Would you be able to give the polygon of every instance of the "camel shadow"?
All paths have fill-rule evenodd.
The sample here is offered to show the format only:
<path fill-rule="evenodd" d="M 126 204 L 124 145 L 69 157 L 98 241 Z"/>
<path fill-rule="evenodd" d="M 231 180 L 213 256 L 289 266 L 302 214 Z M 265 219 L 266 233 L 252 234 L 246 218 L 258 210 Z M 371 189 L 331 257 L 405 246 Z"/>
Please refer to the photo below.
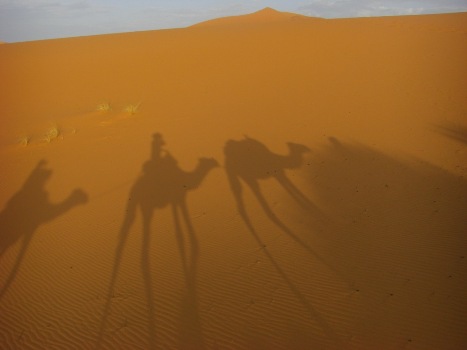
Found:
<path fill-rule="evenodd" d="M 258 180 L 274 178 L 295 201 L 301 207 L 308 210 L 318 212 L 318 208 L 292 183 L 285 173 L 284 169 L 292 169 L 299 168 L 303 162 L 303 154 L 310 152 L 309 148 L 303 145 L 289 142 L 287 144 L 289 148 L 289 155 L 280 155 L 272 153 L 265 145 L 258 141 L 249 137 L 245 137 L 242 141 L 231 140 L 227 141 L 224 149 L 225 157 L 225 165 L 231 188 L 236 200 L 239 211 L 242 213 L 244 209 L 241 186 L 238 180 L 241 179 L 249 186 L 266 213 L 272 221 L 279 225 L 277 217 L 274 215 L 264 197 L 259 186 Z"/>
<path fill-rule="evenodd" d="M 0 300 L 5 295 L 17 276 L 19 270 L 35 232 L 40 225 L 53 220 L 78 205 L 86 203 L 88 199 L 87 195 L 80 189 L 75 189 L 66 199 L 59 203 L 51 203 L 48 197 L 48 193 L 45 188 L 46 183 L 52 175 L 52 171 L 46 167 L 47 162 L 41 159 L 30 174 L 19 191 L 12 196 L 4 209 L 0 214 L 0 259 L 6 251 L 20 240 L 22 240 L 21 246 L 15 262 L 6 280 L 1 287 L 0 292 Z"/>
<path fill-rule="evenodd" d="M 154 210 L 170 206 L 172 210 L 176 237 L 180 253 L 186 289 L 183 296 L 179 340 L 181 349 L 190 346 L 196 348 L 203 348 L 203 339 L 201 325 L 197 308 L 197 288 L 196 283 L 199 252 L 198 241 L 190 217 L 186 199 L 187 192 L 199 187 L 209 171 L 219 165 L 214 159 L 206 158 L 200 158 L 197 166 L 192 172 L 187 172 L 179 168 L 177 161 L 164 147 L 165 143 L 159 133 L 153 135 L 151 159 L 143 165 L 143 172 L 131 188 L 126 213 L 120 231 L 109 288 L 98 337 L 97 348 L 101 346 L 103 341 L 107 320 L 111 311 L 112 297 L 121 263 L 123 252 L 128 235 L 135 220 L 137 209 L 141 211 L 143 223 L 143 235 L 141 259 L 141 266 L 148 309 L 148 327 L 149 345 L 151 349 L 156 347 L 155 312 L 155 306 L 152 294 L 153 284 L 150 268 L 150 253 L 151 223 Z M 188 244 L 185 244 L 185 235 L 188 239 Z M 189 252 L 185 249 L 187 245 Z"/>
<path fill-rule="evenodd" d="M 294 143 L 288 143 L 289 155 L 281 155 L 273 153 L 262 142 L 246 136 L 243 140 L 228 140 L 224 146 L 225 167 L 231 190 L 235 200 L 239 214 L 261 250 L 262 250 L 290 290 L 311 316 L 331 339 L 338 339 L 328 323 L 305 297 L 300 290 L 288 276 L 270 252 L 255 229 L 244 204 L 243 195 L 242 181 L 250 188 L 269 220 L 315 258 L 328 266 L 338 275 L 341 274 L 331 266 L 302 239 L 287 226 L 274 212 L 262 192 L 259 181 L 273 177 L 279 184 L 301 208 L 307 211 L 309 215 L 321 221 L 325 217 L 319 209 L 300 189 L 296 187 L 286 175 L 285 170 L 300 168 L 303 162 L 303 156 L 311 150 L 306 146 Z"/>

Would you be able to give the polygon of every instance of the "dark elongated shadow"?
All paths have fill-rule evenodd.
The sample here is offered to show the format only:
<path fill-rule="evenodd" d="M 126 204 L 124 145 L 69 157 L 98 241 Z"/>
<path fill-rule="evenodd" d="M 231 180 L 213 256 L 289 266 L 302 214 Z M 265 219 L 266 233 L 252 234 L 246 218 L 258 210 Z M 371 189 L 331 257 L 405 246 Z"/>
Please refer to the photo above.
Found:
<path fill-rule="evenodd" d="M 244 221 L 250 232 L 262 250 L 290 290 L 307 311 L 310 316 L 314 319 L 323 330 L 329 338 L 339 343 L 339 340 L 336 334 L 328 323 L 305 297 L 300 291 L 300 289 L 294 284 L 281 267 L 276 261 L 273 256 L 269 251 L 267 247 L 261 239 L 251 223 L 251 222 L 248 216 L 243 217 Z"/>
<path fill-rule="evenodd" d="M 15 244 L 17 241 L 22 240 L 21 247 L 14 264 L 5 282 L 3 282 L 0 292 L 0 300 L 5 295 L 17 276 L 19 270 L 35 232 L 40 225 L 53 220 L 78 205 L 86 203 L 88 200 L 86 193 L 79 189 L 75 189 L 67 198 L 60 203 L 50 203 L 45 186 L 52 174 L 52 170 L 46 167 L 47 162 L 44 160 L 40 160 L 24 183 L 22 187 L 8 202 L 5 208 L 0 214 L 0 259 L 9 247 Z"/>
<path fill-rule="evenodd" d="M 186 284 L 185 298 L 189 303 L 183 303 L 184 307 L 190 308 L 191 319 L 186 318 L 184 308 L 181 313 L 181 324 L 186 324 L 185 330 L 191 330 L 188 335 L 180 333 L 180 343 L 196 342 L 201 349 L 203 342 L 202 329 L 197 309 L 196 286 L 196 272 L 198 257 L 198 245 L 195 233 L 189 217 L 186 201 L 187 192 L 198 188 L 209 171 L 218 165 L 214 159 L 201 158 L 193 171 L 187 172 L 179 168 L 176 160 L 168 151 L 163 148 L 165 144 L 160 134 L 154 134 L 153 138 L 151 159 L 143 165 L 143 172 L 131 189 L 129 197 L 125 216 L 121 227 L 107 296 L 98 336 L 97 348 L 100 348 L 104 340 L 106 325 L 111 312 L 112 298 L 120 267 L 126 241 L 135 218 L 137 209 L 141 210 L 143 221 L 143 235 L 141 265 L 148 308 L 148 325 L 149 347 L 154 349 L 157 344 L 155 324 L 155 309 L 153 297 L 153 284 L 150 266 L 150 251 L 151 223 L 154 210 L 170 205 L 173 211 L 175 231 L 179 247 Z M 189 240 L 190 256 L 185 253 L 184 232 L 180 219 L 180 212 L 185 224 Z"/>
<path fill-rule="evenodd" d="M 202 328 L 198 307 L 197 288 L 197 273 L 199 250 L 198 242 L 189 214 L 185 200 L 178 206 L 172 205 L 174 220 L 175 230 L 179 247 L 185 279 L 185 292 L 182 297 L 181 304 L 181 310 L 179 326 L 179 349 L 204 349 L 204 342 Z M 188 239 L 189 253 L 186 252 L 185 247 L 184 231 L 179 216 L 180 211 L 185 226 Z"/>
<path fill-rule="evenodd" d="M 447 170 L 427 161 L 410 156 L 391 155 L 363 144 L 329 138 L 329 142 L 325 143 L 310 161 L 311 165 L 305 169 L 304 176 L 313 192 L 326 208 L 331 224 L 324 226 L 310 223 L 310 230 L 319 228 L 322 234 L 317 238 L 327 242 L 323 251 L 355 284 L 356 289 L 352 294 L 359 295 L 352 332 L 355 338 L 366 337 L 370 334 L 382 344 L 395 347 L 393 334 L 417 334 L 417 344 L 423 347 L 443 347 L 447 338 L 451 347 L 462 348 L 466 339 L 464 330 L 467 319 L 464 313 L 457 319 L 458 310 L 465 309 L 465 293 L 467 286 L 466 252 L 467 212 L 467 181 L 465 177 Z M 411 306 L 423 300 L 423 306 L 414 313 Z M 361 347 L 372 347 L 372 343 L 361 343 Z M 438 298 L 427 297 L 427 291 Z"/>
<path fill-rule="evenodd" d="M 240 141 L 228 140 L 224 148 L 225 160 L 225 167 L 232 192 L 236 202 L 238 212 L 252 235 L 278 273 L 291 291 L 312 317 L 326 333 L 330 339 L 339 340 L 330 326 L 326 321 L 307 300 L 296 285 L 295 285 L 276 261 L 263 242 L 254 227 L 248 215 L 243 199 L 241 179 L 250 188 L 266 215 L 272 222 L 310 254 L 333 270 L 337 275 L 342 276 L 339 272 L 331 266 L 318 254 L 314 251 L 297 235 L 280 220 L 270 207 L 260 188 L 259 180 L 270 178 L 275 178 L 279 183 L 300 206 L 308 211 L 318 219 L 322 219 L 323 215 L 320 211 L 287 177 L 284 170 L 288 169 L 299 168 L 303 160 L 303 154 L 310 150 L 305 146 L 288 142 L 290 153 L 284 156 L 272 153 L 265 145 L 254 139 L 247 137 Z"/>
<path fill-rule="evenodd" d="M 447 124 L 443 125 L 436 125 L 435 127 L 438 132 L 445 136 L 465 144 L 467 144 L 467 127 L 462 126 L 453 124 Z"/>

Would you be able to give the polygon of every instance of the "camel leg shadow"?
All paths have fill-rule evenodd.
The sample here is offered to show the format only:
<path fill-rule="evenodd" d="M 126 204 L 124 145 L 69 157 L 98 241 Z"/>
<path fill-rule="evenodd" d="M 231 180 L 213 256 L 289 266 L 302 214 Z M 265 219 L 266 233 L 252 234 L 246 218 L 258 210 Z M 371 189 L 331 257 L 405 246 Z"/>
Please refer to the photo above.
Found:
<path fill-rule="evenodd" d="M 154 349 L 156 345 L 155 318 L 155 307 L 152 293 L 153 289 L 152 290 L 153 285 L 152 280 L 150 264 L 150 227 L 152 216 L 152 208 L 142 208 L 143 224 L 142 256 L 141 262 L 141 266 L 144 283 L 147 302 L 148 308 L 148 327 L 149 341 L 150 349 Z"/>
<path fill-rule="evenodd" d="M 272 210 L 268 203 L 264 197 L 257 182 L 255 181 L 246 181 L 248 185 L 254 194 L 268 218 L 280 229 L 290 237 L 303 248 L 309 253 L 315 257 L 319 261 L 327 266 L 337 275 L 341 278 L 344 278 L 340 272 L 333 267 L 321 256 L 316 252 L 289 228 L 282 222 Z M 242 207 L 241 212 L 245 213 L 241 216 L 246 217 L 246 212 L 242 198 L 239 203 Z M 252 227 L 251 221 L 247 226 Z"/>
<path fill-rule="evenodd" d="M 188 208 L 184 199 L 178 204 L 173 204 L 172 208 L 177 241 L 181 257 L 182 267 L 185 280 L 185 292 L 182 297 L 179 330 L 180 337 L 179 344 L 180 349 L 204 349 L 204 340 L 198 307 L 197 288 L 196 284 L 198 265 L 199 250 L 198 241 L 190 218 Z M 180 211 L 186 230 L 188 238 L 189 250 L 189 257 L 185 248 L 184 232 L 180 218 L 179 211 Z"/>
<path fill-rule="evenodd" d="M 325 216 L 317 206 L 301 191 L 295 186 L 285 174 L 281 174 L 276 176 L 276 178 L 279 183 L 289 194 L 297 203 L 299 205 L 304 209 L 310 211 L 314 217 L 322 221 L 325 221 Z"/>
<path fill-rule="evenodd" d="M 14 265 L 9 274 L 7 279 L 0 292 L 0 301 L 9 289 L 11 285 L 14 281 L 21 265 L 23 261 L 25 255 L 28 249 L 30 243 L 32 239 L 32 235 L 30 236 L 24 237 L 21 247 L 20 252 L 19 252 Z"/>
<path fill-rule="evenodd" d="M 96 350 L 101 349 L 105 330 L 110 312 L 114 290 L 120 267 L 124 249 L 126 241 L 128 237 L 129 231 L 135 219 L 135 208 L 130 208 L 133 210 L 128 210 L 127 214 L 120 230 L 119 239 L 114 260 L 113 268 L 103 313 L 101 323 L 99 329 L 98 338 L 96 344 Z"/>
<path fill-rule="evenodd" d="M 114 295 L 114 291 L 126 242 L 131 228 L 135 220 L 136 212 L 136 204 L 130 202 L 127 209 L 127 213 L 120 230 L 119 241 L 117 246 L 114 260 L 113 269 L 101 322 L 99 329 L 98 338 L 96 345 L 96 349 L 101 349 L 105 333 L 105 329 L 111 312 L 112 300 Z M 142 207 L 143 225 L 143 235 L 142 248 L 141 265 L 144 282 L 144 286 L 148 307 L 148 325 L 149 343 L 150 349 L 155 348 L 156 344 L 155 319 L 154 312 L 155 308 L 152 296 L 152 279 L 150 271 L 150 261 L 149 257 L 150 241 L 150 225 L 152 217 L 152 210 Z"/>
<path fill-rule="evenodd" d="M 266 245 L 261 239 L 253 226 L 244 205 L 240 187 L 240 190 L 234 193 L 237 202 L 239 213 L 259 247 L 264 253 L 275 269 L 299 302 L 303 305 L 312 319 L 314 319 L 327 335 L 331 339 L 338 341 L 338 337 L 329 324 L 311 304 L 300 291 L 297 287 L 290 279 L 285 272 L 277 262 L 269 251 Z M 277 217 L 273 212 L 262 194 L 257 183 L 254 181 L 246 182 L 252 190 L 269 219 L 274 223 L 282 230 L 293 238 L 306 249 L 310 250 L 308 246 L 302 241 L 289 229 Z"/>

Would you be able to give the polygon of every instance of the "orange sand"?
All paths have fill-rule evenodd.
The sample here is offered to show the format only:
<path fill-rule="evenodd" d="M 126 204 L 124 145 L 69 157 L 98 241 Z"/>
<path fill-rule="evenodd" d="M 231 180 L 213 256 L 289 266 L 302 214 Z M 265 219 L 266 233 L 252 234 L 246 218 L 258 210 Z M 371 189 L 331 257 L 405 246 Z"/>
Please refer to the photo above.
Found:
<path fill-rule="evenodd" d="M 0 79 L 3 87 L 0 100 L 0 348 L 5 349 L 436 349 L 464 349 L 467 342 L 467 217 L 467 64 L 467 13 L 423 16 L 324 20 L 274 12 L 270 9 L 247 16 L 216 20 L 188 28 L 8 44 L 0 46 Z M 98 104 L 108 103 L 112 110 L 96 111 Z M 124 111 L 131 104 L 138 106 L 135 114 Z"/>

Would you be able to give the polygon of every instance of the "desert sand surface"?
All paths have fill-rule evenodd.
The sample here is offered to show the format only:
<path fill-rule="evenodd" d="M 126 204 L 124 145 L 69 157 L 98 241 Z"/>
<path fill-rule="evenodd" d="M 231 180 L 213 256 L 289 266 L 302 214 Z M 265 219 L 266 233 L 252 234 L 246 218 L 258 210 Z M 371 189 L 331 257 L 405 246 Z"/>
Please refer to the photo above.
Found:
<path fill-rule="evenodd" d="M 4 44 L 0 48 L 0 349 L 465 349 L 467 342 L 467 13 L 417 16 L 322 20 L 267 9 L 254 14 L 210 21 L 188 28 Z"/>

